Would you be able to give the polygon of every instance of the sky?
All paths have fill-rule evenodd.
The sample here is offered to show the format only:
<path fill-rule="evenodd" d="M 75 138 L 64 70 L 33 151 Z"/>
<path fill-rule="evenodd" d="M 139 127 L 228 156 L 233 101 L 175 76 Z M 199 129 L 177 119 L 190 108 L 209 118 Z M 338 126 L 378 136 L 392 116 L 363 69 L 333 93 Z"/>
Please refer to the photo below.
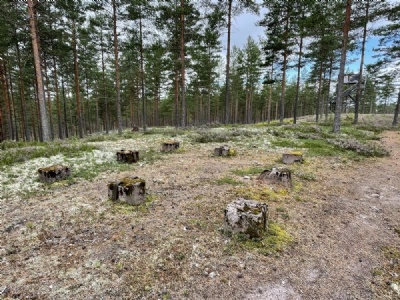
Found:
<path fill-rule="evenodd" d="M 231 48 L 235 45 L 241 48 L 243 48 L 246 43 L 248 36 L 252 36 L 254 40 L 259 41 L 260 37 L 265 37 L 263 28 L 254 24 L 263 18 L 267 10 L 263 8 L 258 16 L 250 13 L 244 13 L 234 18 L 232 22 L 231 43 Z M 367 39 L 364 61 L 364 66 L 372 63 L 378 59 L 373 57 L 377 53 L 372 50 L 379 44 L 379 38 L 374 36 Z M 352 63 L 348 62 L 346 66 L 346 71 L 350 71 L 352 73 L 359 73 L 360 55 L 360 50 L 359 52 L 353 53 L 348 52 L 347 60 L 354 60 Z M 226 31 L 220 39 L 223 48 L 221 54 L 224 58 L 226 55 L 227 33 Z M 400 88 L 400 78 L 394 82 Z M 375 27 L 379 24 L 369 24 L 368 28 Z M 289 78 L 293 75 L 289 74 Z"/>

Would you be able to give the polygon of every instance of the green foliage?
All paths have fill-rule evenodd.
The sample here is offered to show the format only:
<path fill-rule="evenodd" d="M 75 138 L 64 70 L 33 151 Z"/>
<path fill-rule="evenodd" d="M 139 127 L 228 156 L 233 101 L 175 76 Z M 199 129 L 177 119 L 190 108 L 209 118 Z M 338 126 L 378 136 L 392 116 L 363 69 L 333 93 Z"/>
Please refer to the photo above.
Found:
<path fill-rule="evenodd" d="M 216 184 L 219 185 L 226 185 L 224 184 L 233 185 L 239 185 L 243 184 L 242 182 L 235 179 L 231 177 L 227 176 L 220 178 L 216 180 Z"/>

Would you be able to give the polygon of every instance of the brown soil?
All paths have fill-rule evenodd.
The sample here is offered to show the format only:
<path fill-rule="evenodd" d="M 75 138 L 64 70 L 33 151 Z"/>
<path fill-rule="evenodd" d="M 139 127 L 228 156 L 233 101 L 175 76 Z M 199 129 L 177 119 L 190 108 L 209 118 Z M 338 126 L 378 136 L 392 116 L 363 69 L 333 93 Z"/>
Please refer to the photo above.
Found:
<path fill-rule="evenodd" d="M 233 184 L 217 185 L 216 180 L 228 175 L 243 182 L 242 187 L 253 187 L 259 184 L 254 178 L 247 179 L 232 174 L 232 170 L 275 163 L 281 154 L 237 147 L 239 155 L 232 158 L 221 158 L 210 156 L 217 144 L 187 145 L 181 153 L 165 154 L 164 158 L 149 166 L 133 167 L 133 171 L 110 175 L 102 174 L 91 181 L 84 181 L 67 187 L 59 186 L 51 191 L 22 201 L 10 199 L 0 205 L 0 294 L 7 299 L 291 299 L 400 299 L 392 284 L 399 282 L 400 220 L 400 132 L 385 132 L 381 141 L 391 153 L 390 157 L 355 162 L 338 158 L 308 158 L 298 169 L 315 175 L 316 181 L 303 180 L 293 175 L 298 187 L 296 198 L 290 197 L 270 203 L 270 218 L 286 227 L 287 231 L 294 237 L 294 242 L 277 255 L 264 256 L 255 249 L 240 247 L 227 251 L 230 239 L 218 230 L 223 224 L 223 209 L 237 196 Z M 111 179 L 134 175 L 144 178 L 153 201 L 139 207 L 132 207 L 111 203 L 107 198 L 107 184 Z M 285 218 L 278 212 L 287 211 Z"/>

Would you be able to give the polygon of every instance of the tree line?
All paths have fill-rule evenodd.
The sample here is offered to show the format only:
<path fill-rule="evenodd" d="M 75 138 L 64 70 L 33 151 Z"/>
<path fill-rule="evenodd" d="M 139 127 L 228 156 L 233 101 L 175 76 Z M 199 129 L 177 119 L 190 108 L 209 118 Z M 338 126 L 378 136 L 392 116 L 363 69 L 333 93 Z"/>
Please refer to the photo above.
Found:
<path fill-rule="evenodd" d="M 0 5 L 0 85 L 0 140 L 46 141 L 74 136 L 80 137 L 97 132 L 107 132 L 134 126 L 171 126 L 182 127 L 214 123 L 250 123 L 277 120 L 282 124 L 284 118 L 293 118 L 294 124 L 301 115 L 315 114 L 317 123 L 335 111 L 334 130 L 340 131 L 340 113 L 344 111 L 355 112 L 354 123 L 358 122 L 358 113 L 394 113 L 393 126 L 397 125 L 400 95 L 396 105 L 388 101 L 395 90 L 393 81 L 399 68 L 392 68 L 392 73 L 381 74 L 383 69 L 398 63 L 400 57 L 398 32 L 399 28 L 400 5 L 369 0 L 363 1 L 264 0 L 261 4 L 253 0 L 163 0 L 100 0 L 94 1 L 74 0 L 40 1 L 3 1 Z M 264 29 L 264 35 L 258 42 L 250 36 L 243 47 L 231 46 L 232 20 L 244 12 L 259 13 L 261 7 L 266 11 L 257 25 Z M 348 52 L 357 53 L 360 58 L 359 75 L 368 79 L 353 86 L 343 85 Z M 379 58 L 376 63 L 365 66 L 364 61 L 366 40 L 372 36 L 381 37 L 375 53 Z M 220 37 L 227 32 L 227 45 L 221 45 Z M 369 25 L 376 20 L 382 20 L 381 25 L 371 29 Z M 350 92 L 354 92 L 353 100 L 345 101 Z M 366 68 L 369 76 L 362 74 Z M 227 56 L 220 56 L 223 49 Z"/>

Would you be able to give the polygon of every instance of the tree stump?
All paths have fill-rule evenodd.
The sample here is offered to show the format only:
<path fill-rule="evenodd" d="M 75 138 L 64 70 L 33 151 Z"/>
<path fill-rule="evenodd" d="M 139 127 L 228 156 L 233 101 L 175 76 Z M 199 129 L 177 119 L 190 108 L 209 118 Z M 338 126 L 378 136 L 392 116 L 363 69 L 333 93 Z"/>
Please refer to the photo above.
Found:
<path fill-rule="evenodd" d="M 132 132 L 134 132 L 139 131 L 139 127 L 137 125 L 133 124 L 132 127 Z"/>
<path fill-rule="evenodd" d="M 167 141 L 163 142 L 161 151 L 164 152 L 171 152 L 179 148 L 179 143 L 180 142 L 171 140 L 172 141 Z"/>
<path fill-rule="evenodd" d="M 214 155 L 217 156 L 232 156 L 236 155 L 236 151 L 228 146 L 226 145 L 224 145 L 214 149 Z"/>
<path fill-rule="evenodd" d="M 285 164 L 292 164 L 296 162 L 300 162 L 299 163 L 303 162 L 303 155 L 299 153 L 284 153 L 286 154 L 282 154 L 282 162 Z"/>
<path fill-rule="evenodd" d="M 275 167 L 274 167 L 270 170 L 268 169 L 263 171 L 258 177 L 257 179 L 259 180 L 266 181 L 273 183 L 283 184 L 284 185 L 290 188 L 292 184 L 291 179 L 291 171 L 287 169 L 279 169 Z"/>
<path fill-rule="evenodd" d="M 262 236 L 265 231 L 267 227 L 268 219 L 268 204 L 262 203 L 252 200 L 248 200 L 241 198 L 229 203 L 225 211 L 225 225 L 234 232 L 247 234 L 252 238 L 258 238 Z"/>
<path fill-rule="evenodd" d="M 38 169 L 39 175 L 39 179 L 44 182 L 51 183 L 58 180 L 62 180 L 70 176 L 70 169 L 68 166 L 58 165 L 53 165 L 51 166 Z"/>
<path fill-rule="evenodd" d="M 139 159 L 139 153 L 138 151 L 124 150 L 119 150 L 121 151 L 117 151 L 116 156 L 117 154 L 117 161 L 121 162 L 130 163 L 134 163 L 138 161 Z"/>
<path fill-rule="evenodd" d="M 113 201 L 123 201 L 129 204 L 133 205 L 137 205 L 142 203 L 146 201 L 145 194 L 145 181 L 137 177 L 126 177 L 122 179 L 123 180 L 110 182 L 108 185 L 108 194 L 109 198 Z"/>

